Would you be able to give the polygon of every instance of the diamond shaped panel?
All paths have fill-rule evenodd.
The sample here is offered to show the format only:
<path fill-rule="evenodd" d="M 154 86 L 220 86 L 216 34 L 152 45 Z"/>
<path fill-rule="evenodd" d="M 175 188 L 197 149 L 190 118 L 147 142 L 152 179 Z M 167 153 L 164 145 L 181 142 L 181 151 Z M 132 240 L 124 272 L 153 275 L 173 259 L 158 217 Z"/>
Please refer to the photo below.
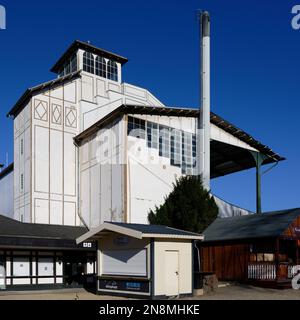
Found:
<path fill-rule="evenodd" d="M 48 106 L 47 102 L 36 100 L 35 103 L 35 119 L 44 121 L 48 121 Z"/>
<path fill-rule="evenodd" d="M 76 128 L 77 128 L 77 113 L 76 109 L 66 108 L 66 115 L 65 124 L 67 127 Z"/>

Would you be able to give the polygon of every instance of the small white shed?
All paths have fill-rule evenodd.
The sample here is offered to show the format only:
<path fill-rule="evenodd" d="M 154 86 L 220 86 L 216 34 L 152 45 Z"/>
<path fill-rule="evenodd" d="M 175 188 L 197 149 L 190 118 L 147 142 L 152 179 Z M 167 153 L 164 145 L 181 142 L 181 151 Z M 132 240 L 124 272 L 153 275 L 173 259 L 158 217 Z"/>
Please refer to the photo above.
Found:
<path fill-rule="evenodd" d="M 107 222 L 102 225 L 90 231 L 77 239 L 77 243 L 83 243 L 87 241 L 98 241 L 97 264 L 98 264 L 97 285 L 97 290 L 99 294 L 134 296 L 156 299 L 159 299 L 171 296 L 184 296 L 193 294 L 193 244 L 195 240 L 204 240 L 202 235 L 184 231 L 164 226 L 117 223 Z"/>

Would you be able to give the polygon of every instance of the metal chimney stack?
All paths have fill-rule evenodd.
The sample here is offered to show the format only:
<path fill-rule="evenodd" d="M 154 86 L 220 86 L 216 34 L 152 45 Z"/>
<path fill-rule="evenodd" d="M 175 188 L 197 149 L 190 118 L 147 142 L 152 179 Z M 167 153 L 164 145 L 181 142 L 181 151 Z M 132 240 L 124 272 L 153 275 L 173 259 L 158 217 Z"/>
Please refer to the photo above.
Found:
<path fill-rule="evenodd" d="M 201 37 L 200 41 L 201 63 L 201 101 L 199 122 L 199 126 L 198 153 L 199 153 L 198 160 L 198 167 L 203 181 L 203 185 L 206 190 L 210 191 L 210 17 L 209 12 L 205 11 L 200 13 L 200 23 Z"/>

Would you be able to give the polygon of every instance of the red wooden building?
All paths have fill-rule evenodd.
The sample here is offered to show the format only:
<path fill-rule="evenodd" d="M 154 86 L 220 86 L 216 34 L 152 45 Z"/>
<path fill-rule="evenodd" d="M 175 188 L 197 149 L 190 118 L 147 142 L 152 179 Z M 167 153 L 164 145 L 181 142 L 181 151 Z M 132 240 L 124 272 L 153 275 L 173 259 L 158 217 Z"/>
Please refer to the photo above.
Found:
<path fill-rule="evenodd" d="M 218 219 L 207 228 L 204 233 L 205 239 L 200 243 L 201 267 L 201 272 L 214 272 L 220 281 L 236 281 L 244 283 L 250 283 L 254 285 L 279 288 L 291 287 L 291 280 L 297 273 L 297 266 L 300 265 L 300 208 L 291 210 L 237 217 Z"/>

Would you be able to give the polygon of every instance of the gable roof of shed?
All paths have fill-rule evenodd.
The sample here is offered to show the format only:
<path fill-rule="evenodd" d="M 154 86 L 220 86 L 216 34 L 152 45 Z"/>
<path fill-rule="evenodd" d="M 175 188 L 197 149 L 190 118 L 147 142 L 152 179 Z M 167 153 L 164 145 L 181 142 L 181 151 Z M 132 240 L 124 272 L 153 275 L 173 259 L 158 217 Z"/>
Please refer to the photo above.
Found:
<path fill-rule="evenodd" d="M 103 224 L 97 227 L 92 229 L 85 234 L 80 237 L 76 240 L 78 244 L 87 241 L 92 241 L 104 237 L 108 234 L 115 233 L 127 236 L 138 239 L 151 238 L 175 239 L 188 240 L 203 240 L 203 236 L 199 234 L 177 229 L 165 226 L 159 225 L 134 224 L 126 223 L 108 222 L 104 222 Z"/>
<path fill-rule="evenodd" d="M 243 216 L 227 218 L 217 218 L 204 232 L 204 242 L 210 242 L 229 241 L 250 239 L 267 238 L 271 238 L 278 237 L 283 234 L 286 229 L 293 223 L 300 214 L 300 208 L 296 209 L 292 209 L 288 210 Z"/>
<path fill-rule="evenodd" d="M 168 235 L 173 236 L 171 235 L 182 236 L 199 236 L 199 234 L 170 227 L 161 225 L 153 225 L 124 223 L 113 222 L 109 222 L 110 224 L 118 226 L 123 227 L 146 234 L 161 235 Z"/>

